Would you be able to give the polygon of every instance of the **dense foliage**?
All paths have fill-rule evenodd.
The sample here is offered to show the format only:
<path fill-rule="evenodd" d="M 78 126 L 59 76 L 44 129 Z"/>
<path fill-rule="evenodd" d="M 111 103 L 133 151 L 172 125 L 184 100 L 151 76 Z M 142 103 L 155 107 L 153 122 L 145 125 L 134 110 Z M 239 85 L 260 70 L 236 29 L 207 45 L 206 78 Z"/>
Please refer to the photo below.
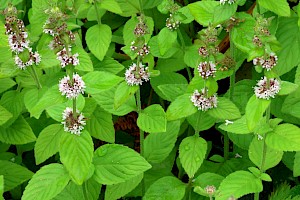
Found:
<path fill-rule="evenodd" d="M 150 200 L 210 199 L 221 200 L 245 199 L 300 200 L 299 178 L 300 174 L 300 87 L 300 7 L 296 1 L 278 0 L 201 0 L 2 0 L 0 6 L 0 103 L 0 199 L 55 200 L 139 199 Z"/>

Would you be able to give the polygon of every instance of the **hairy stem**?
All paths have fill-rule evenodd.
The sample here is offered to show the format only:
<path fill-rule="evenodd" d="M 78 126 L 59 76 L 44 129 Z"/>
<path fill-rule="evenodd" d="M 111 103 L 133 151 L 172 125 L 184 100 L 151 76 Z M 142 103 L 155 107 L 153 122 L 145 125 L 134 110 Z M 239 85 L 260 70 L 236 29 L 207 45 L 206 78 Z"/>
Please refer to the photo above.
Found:
<path fill-rule="evenodd" d="M 182 50 L 185 51 L 186 48 L 184 39 L 182 34 L 179 28 L 178 27 L 177 32 L 182 46 Z M 190 68 L 186 65 L 185 65 L 188 75 L 189 80 L 193 79 L 192 78 L 192 74 Z"/>
<path fill-rule="evenodd" d="M 30 66 L 30 68 L 32 71 L 33 72 L 32 75 L 33 78 L 36 83 L 38 89 L 41 89 L 42 87 L 41 83 L 40 82 L 36 71 L 34 67 L 32 66 Z"/>

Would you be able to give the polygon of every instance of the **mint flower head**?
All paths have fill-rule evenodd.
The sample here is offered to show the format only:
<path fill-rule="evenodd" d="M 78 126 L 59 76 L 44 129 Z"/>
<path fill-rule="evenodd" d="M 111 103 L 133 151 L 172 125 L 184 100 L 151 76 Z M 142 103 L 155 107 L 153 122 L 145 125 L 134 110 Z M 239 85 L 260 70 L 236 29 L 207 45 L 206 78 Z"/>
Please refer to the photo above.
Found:
<path fill-rule="evenodd" d="M 269 71 L 274 68 L 277 64 L 278 58 L 275 53 L 271 52 L 273 53 L 271 53 L 265 58 L 266 57 L 261 57 L 253 59 L 253 63 L 254 65 L 258 65 L 267 70 L 268 71 Z"/>
<path fill-rule="evenodd" d="M 214 77 L 216 72 L 216 65 L 211 61 L 208 62 L 204 61 L 206 62 L 202 62 L 198 65 L 198 69 L 197 67 L 200 76 L 204 79 L 208 79 L 210 76 Z"/>
<path fill-rule="evenodd" d="M 78 53 L 72 54 L 74 55 L 69 55 L 71 51 L 71 48 L 69 48 L 68 53 L 66 49 L 67 48 L 63 48 L 62 50 L 57 53 L 57 58 L 60 62 L 61 63 L 61 67 L 63 68 L 68 65 L 70 64 L 74 66 L 79 65 L 79 61 L 78 57 L 79 55 Z"/>
<path fill-rule="evenodd" d="M 71 99 L 76 99 L 79 95 L 81 92 L 83 95 L 86 86 L 85 85 L 85 84 L 81 77 L 77 74 L 73 74 L 72 81 L 71 80 L 69 76 L 70 75 L 65 76 L 64 78 L 60 80 L 59 85 L 59 91 L 68 98 Z"/>
<path fill-rule="evenodd" d="M 227 1 L 230 5 L 231 4 L 235 3 L 235 0 L 220 0 L 220 4 L 224 5 Z"/>
<path fill-rule="evenodd" d="M 268 100 L 272 97 L 273 98 L 275 98 L 275 96 L 280 90 L 280 83 L 277 79 L 273 78 L 268 79 L 268 78 L 264 76 L 261 80 L 259 80 L 254 88 L 254 91 L 257 98 L 265 99 Z"/>
<path fill-rule="evenodd" d="M 71 134 L 80 135 L 82 130 L 84 129 L 84 125 L 86 125 L 83 114 L 81 113 L 77 110 L 76 112 L 76 116 L 74 116 L 72 108 L 68 107 L 63 111 L 62 116 L 62 120 L 64 121 L 60 122 L 64 125 L 64 129 L 66 132 L 70 132 Z"/>
<path fill-rule="evenodd" d="M 20 55 L 15 55 L 15 63 L 19 69 L 21 69 L 25 70 L 28 66 L 32 66 L 33 64 L 38 65 L 41 61 L 41 57 L 39 53 L 37 52 L 33 52 L 32 53 L 31 48 L 27 49 L 29 50 L 29 58 L 28 60 L 24 62 L 19 56 Z"/>
<path fill-rule="evenodd" d="M 179 29 L 180 21 L 176 20 L 173 16 L 174 15 L 170 14 L 170 17 L 166 19 L 166 26 L 169 30 L 173 31 L 177 29 L 178 27 Z"/>
<path fill-rule="evenodd" d="M 200 93 L 198 90 L 195 90 L 190 99 L 197 108 L 202 111 L 206 111 L 210 109 L 218 107 L 217 106 L 217 98 L 216 94 L 210 97 L 207 97 L 207 94 L 208 90 L 203 88 Z"/>
<path fill-rule="evenodd" d="M 134 63 L 129 67 L 130 68 L 126 70 L 125 75 L 125 79 L 128 85 L 132 86 L 135 85 L 142 85 L 143 82 L 145 81 L 145 82 L 149 81 L 150 77 L 150 73 L 148 71 L 148 67 L 144 68 L 146 67 L 141 63 L 140 62 L 138 67 L 136 63 Z"/>

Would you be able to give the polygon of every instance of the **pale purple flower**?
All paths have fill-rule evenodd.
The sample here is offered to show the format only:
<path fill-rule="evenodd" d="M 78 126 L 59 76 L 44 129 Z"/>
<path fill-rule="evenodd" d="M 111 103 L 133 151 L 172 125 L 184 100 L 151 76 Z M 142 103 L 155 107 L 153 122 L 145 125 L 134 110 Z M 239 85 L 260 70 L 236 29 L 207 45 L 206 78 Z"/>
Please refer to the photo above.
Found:
<path fill-rule="evenodd" d="M 68 52 L 67 53 L 66 48 L 63 48 L 62 50 L 57 53 L 57 58 L 60 62 L 61 63 L 61 67 L 63 68 L 68 65 L 70 64 L 74 66 L 78 65 L 79 64 L 79 60 L 78 58 L 79 54 L 77 53 L 76 53 L 72 55 L 68 55 L 71 54 L 71 49 L 70 47 Z"/>
<path fill-rule="evenodd" d="M 19 69 L 26 69 L 26 67 L 31 66 L 34 64 L 38 65 L 41 61 L 41 57 L 38 52 L 35 52 L 33 53 L 30 48 L 29 50 L 30 52 L 30 56 L 28 60 L 29 61 L 23 62 L 17 54 L 15 57 L 15 63 Z"/>
<path fill-rule="evenodd" d="M 149 81 L 150 77 L 150 73 L 148 71 L 148 67 L 145 68 L 143 64 L 141 63 L 139 63 L 139 67 L 138 68 L 136 63 L 134 63 L 129 67 L 130 68 L 126 70 L 125 75 L 125 79 L 128 85 L 132 86 L 135 85 L 142 85 L 143 82 L 145 81 L 145 82 Z"/>
<path fill-rule="evenodd" d="M 76 116 L 74 116 L 73 111 L 73 109 L 69 107 L 68 107 L 63 111 L 62 116 L 62 120 L 64 121 L 60 122 L 64 125 L 64 130 L 67 132 L 69 132 L 76 135 L 80 135 L 82 130 L 84 129 L 84 125 L 86 125 L 83 114 L 76 110 Z"/>
<path fill-rule="evenodd" d="M 150 52 L 150 46 L 146 45 L 148 44 L 146 43 L 142 45 L 135 44 L 137 43 L 134 41 L 131 43 L 130 50 L 137 53 L 137 55 L 144 57 L 144 56 L 149 54 Z"/>
<path fill-rule="evenodd" d="M 172 14 L 170 14 L 170 17 L 166 19 L 166 26 L 169 30 L 173 31 L 177 29 L 179 27 L 180 23 L 181 22 L 175 19 L 174 18 Z"/>
<path fill-rule="evenodd" d="M 215 193 L 216 189 L 217 188 L 213 185 L 209 185 L 205 187 L 205 190 L 207 194 L 211 196 Z"/>
<path fill-rule="evenodd" d="M 70 79 L 69 75 L 65 76 L 64 78 L 59 81 L 59 91 L 68 98 L 71 99 L 77 98 L 79 94 L 84 93 L 85 87 L 86 87 L 84 82 L 81 77 L 77 74 L 73 74 L 72 81 Z"/>
<path fill-rule="evenodd" d="M 273 78 L 268 79 L 268 78 L 264 76 L 261 80 L 259 80 L 257 84 L 254 88 L 254 91 L 257 98 L 266 99 L 268 100 L 272 97 L 273 98 L 275 98 L 275 96 L 280 90 L 280 83 L 277 79 Z"/>
<path fill-rule="evenodd" d="M 218 107 L 217 106 L 217 98 L 216 94 L 212 96 L 208 97 L 207 96 L 207 89 L 202 88 L 201 93 L 197 90 L 195 90 L 193 94 L 190 98 L 190 99 L 193 103 L 198 109 L 198 110 L 207 111 L 209 109 Z"/>
<path fill-rule="evenodd" d="M 28 36 L 27 32 L 21 32 L 17 34 L 14 33 L 9 35 L 8 37 L 8 41 L 11 51 L 12 51 L 17 54 L 23 51 L 25 50 L 23 49 L 29 48 L 29 43 Z"/>
<path fill-rule="evenodd" d="M 214 77 L 216 72 L 216 66 L 212 61 L 208 62 L 204 61 L 206 62 L 202 62 L 198 65 L 198 69 L 197 67 L 200 76 L 204 79 L 208 79 L 210 76 Z"/>
<path fill-rule="evenodd" d="M 253 64 L 255 65 L 259 65 L 263 67 L 261 68 L 267 69 L 265 70 L 269 71 L 278 64 L 277 63 L 278 58 L 275 53 L 272 52 L 267 58 L 262 57 L 253 59 Z"/>

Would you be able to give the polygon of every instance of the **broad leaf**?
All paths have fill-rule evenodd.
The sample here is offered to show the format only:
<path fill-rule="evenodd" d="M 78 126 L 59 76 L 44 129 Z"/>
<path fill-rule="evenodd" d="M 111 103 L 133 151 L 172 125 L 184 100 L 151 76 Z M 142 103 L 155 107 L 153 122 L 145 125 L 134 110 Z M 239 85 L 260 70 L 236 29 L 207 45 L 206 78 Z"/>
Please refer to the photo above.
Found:
<path fill-rule="evenodd" d="M 217 107 L 215 108 L 209 109 L 207 112 L 208 114 L 216 119 L 227 120 L 225 119 L 229 120 L 236 119 L 241 117 L 239 109 L 237 108 L 235 104 L 228 99 L 224 97 L 218 97 L 217 102 L 218 100 Z"/>
<path fill-rule="evenodd" d="M 204 26 L 208 26 L 209 24 L 213 22 L 214 15 L 214 11 L 217 6 L 219 6 L 219 2 L 213 1 L 197 1 L 199 2 L 192 3 L 188 5 L 188 9 L 189 8 L 191 13 L 194 17 L 196 21 L 200 24 Z"/>
<path fill-rule="evenodd" d="M 246 117 L 244 116 L 239 119 L 232 122 L 233 123 L 228 122 L 220 125 L 219 128 L 225 131 L 237 134 L 248 134 L 252 132 L 248 130 L 248 127 L 246 121 Z"/>
<path fill-rule="evenodd" d="M 94 178 L 98 183 L 109 185 L 121 183 L 131 179 L 151 168 L 151 165 L 142 157 L 138 153 L 131 149 L 127 147 L 121 145 L 113 144 L 107 144 L 98 148 L 95 152 L 93 163 L 95 166 Z"/>
<path fill-rule="evenodd" d="M 193 178 L 195 174 L 200 167 L 205 157 L 207 149 L 207 144 L 205 140 L 196 135 L 188 137 L 184 139 L 183 139 L 179 147 L 179 155 L 180 161 L 184 169 L 190 178 Z"/>
<path fill-rule="evenodd" d="M 60 159 L 68 171 L 72 179 L 76 184 L 81 185 L 84 181 L 88 175 L 92 162 L 94 148 L 92 139 L 87 131 L 83 131 L 80 135 L 70 134 L 69 132 L 65 132 L 61 137 L 59 155 L 60 153 Z"/>
<path fill-rule="evenodd" d="M 1 93 L 9 89 L 15 85 L 16 84 L 15 81 L 14 81 L 10 78 L 0 78 L 0 93 Z"/>
<path fill-rule="evenodd" d="M 298 84 L 296 84 L 286 81 L 281 81 L 280 84 L 280 90 L 278 94 L 279 95 L 287 95 L 295 91 L 299 87 Z"/>
<path fill-rule="evenodd" d="M 177 97 L 183 95 L 186 91 L 186 87 L 187 89 L 188 84 L 162 84 L 164 85 L 159 85 L 158 88 L 166 98 L 166 100 L 173 102 Z"/>
<path fill-rule="evenodd" d="M 90 72 L 88 71 L 93 71 L 93 64 L 88 53 L 86 53 L 84 49 L 76 46 L 72 48 L 72 52 L 80 54 L 79 55 L 79 65 L 76 65 L 75 68 L 76 70 L 85 71 Z"/>
<path fill-rule="evenodd" d="M 11 113 L 3 107 L 0 105 L 0 126 L 4 124 L 10 119 L 13 117 L 12 113 Z"/>
<path fill-rule="evenodd" d="M 164 55 L 173 45 L 177 40 L 177 32 L 175 31 L 171 31 L 166 27 L 159 32 L 158 37 L 157 39 L 160 52 L 161 55 Z"/>
<path fill-rule="evenodd" d="M 112 0 L 102 0 L 100 5 L 101 7 L 102 8 L 103 8 L 111 12 L 118 14 L 122 14 L 122 12 L 121 8 L 117 2 L 118 1 Z"/>
<path fill-rule="evenodd" d="M 258 4 L 263 7 L 279 15 L 279 16 L 283 16 L 287 17 L 290 16 L 290 8 L 288 3 L 287 0 L 258 0 Z"/>
<path fill-rule="evenodd" d="M 0 160 L 0 175 L 3 175 L 4 179 L 4 191 L 9 191 L 22 183 L 28 180 L 33 176 L 33 172 L 30 171 L 26 168 L 17 164 L 13 163 L 9 161 Z"/>
<path fill-rule="evenodd" d="M 215 124 L 216 120 L 212 117 L 206 112 L 201 111 L 197 111 L 197 112 L 192 115 L 191 115 L 187 117 L 187 121 L 188 121 L 190 125 L 192 125 L 195 130 L 198 131 L 208 130 L 210 128 Z"/>
<path fill-rule="evenodd" d="M 97 24 L 88 29 L 86 33 L 86 37 L 85 37 L 87 45 L 92 53 L 100 60 L 103 60 L 104 56 L 105 56 L 109 46 L 111 42 L 112 34 L 111 29 L 108 25 L 102 24 L 99 25 Z"/>
<path fill-rule="evenodd" d="M 59 151 L 59 147 L 61 135 L 64 133 L 63 126 L 64 125 L 58 124 L 52 124 L 43 129 L 40 133 L 35 144 L 34 152 L 36 163 L 37 165 L 43 162 L 47 159 L 55 154 Z"/>
<path fill-rule="evenodd" d="M 135 86 L 131 86 L 126 83 L 126 81 L 124 81 L 119 84 L 116 91 L 114 101 L 114 106 L 116 109 L 118 108 L 124 103 L 131 97 L 134 95 L 139 88 L 139 86 L 133 85 Z"/>
<path fill-rule="evenodd" d="M 300 176 L 300 167 L 299 169 L 300 163 L 300 151 L 298 151 L 297 153 L 296 151 L 295 158 L 293 168 L 293 176 L 295 177 Z"/>
<path fill-rule="evenodd" d="M 163 109 L 160 105 L 156 104 L 149 106 L 140 113 L 139 114 L 139 118 L 138 116 L 137 123 L 138 127 L 143 130 L 150 133 L 159 132 L 165 132 L 167 123 L 166 115 Z"/>
<path fill-rule="evenodd" d="M 55 163 L 56 164 L 50 164 L 43 167 L 33 175 L 32 179 L 31 179 L 26 187 L 22 197 L 22 200 L 33 200 L 31 199 L 40 200 L 49 200 L 53 198 L 63 190 L 68 183 L 70 179 L 68 173 L 64 167 L 63 165 Z"/>

